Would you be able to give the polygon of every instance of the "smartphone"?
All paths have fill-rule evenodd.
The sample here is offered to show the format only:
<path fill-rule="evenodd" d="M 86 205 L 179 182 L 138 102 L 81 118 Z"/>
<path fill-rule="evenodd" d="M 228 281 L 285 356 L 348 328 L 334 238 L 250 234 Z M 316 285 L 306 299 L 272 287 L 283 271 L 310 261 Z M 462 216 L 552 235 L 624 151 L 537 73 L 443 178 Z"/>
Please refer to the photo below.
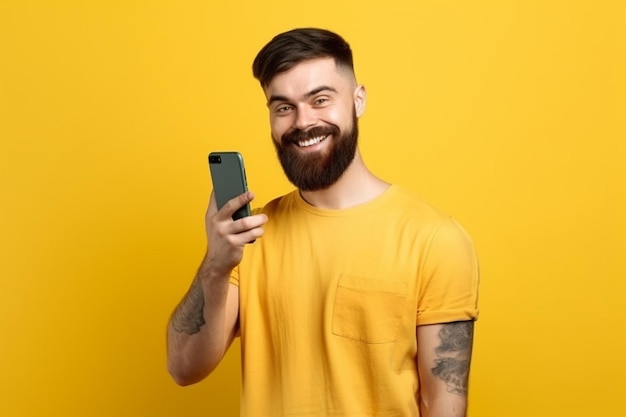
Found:
<path fill-rule="evenodd" d="M 214 192 L 218 208 L 219 210 L 230 200 L 248 191 L 243 158 L 239 152 L 211 152 L 208 157 Z M 246 204 L 235 212 L 232 217 L 235 220 L 251 215 L 250 205 Z"/>

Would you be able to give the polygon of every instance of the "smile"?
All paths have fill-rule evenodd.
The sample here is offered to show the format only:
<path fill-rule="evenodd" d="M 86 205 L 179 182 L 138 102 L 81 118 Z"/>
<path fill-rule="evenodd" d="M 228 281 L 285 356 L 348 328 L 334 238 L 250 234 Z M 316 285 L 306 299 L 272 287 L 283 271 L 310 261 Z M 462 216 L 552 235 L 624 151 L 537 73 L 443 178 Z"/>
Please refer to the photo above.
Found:
<path fill-rule="evenodd" d="M 312 146 L 321 142 L 326 139 L 329 135 L 325 135 L 323 136 L 319 136 L 312 138 L 304 140 L 298 142 L 298 146 L 301 147 L 307 147 Z"/>

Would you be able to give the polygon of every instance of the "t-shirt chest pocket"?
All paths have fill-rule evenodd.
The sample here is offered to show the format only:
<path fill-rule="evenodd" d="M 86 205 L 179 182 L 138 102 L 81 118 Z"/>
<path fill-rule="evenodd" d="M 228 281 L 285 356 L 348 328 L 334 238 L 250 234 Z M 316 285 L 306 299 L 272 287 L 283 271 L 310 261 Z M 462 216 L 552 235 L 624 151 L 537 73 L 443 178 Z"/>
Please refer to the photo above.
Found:
<path fill-rule="evenodd" d="M 334 302 L 332 329 L 333 334 L 339 336 L 370 344 L 390 343 L 396 340 L 398 328 L 406 305 L 406 284 L 402 282 L 395 282 L 345 275 L 340 275 Z"/>

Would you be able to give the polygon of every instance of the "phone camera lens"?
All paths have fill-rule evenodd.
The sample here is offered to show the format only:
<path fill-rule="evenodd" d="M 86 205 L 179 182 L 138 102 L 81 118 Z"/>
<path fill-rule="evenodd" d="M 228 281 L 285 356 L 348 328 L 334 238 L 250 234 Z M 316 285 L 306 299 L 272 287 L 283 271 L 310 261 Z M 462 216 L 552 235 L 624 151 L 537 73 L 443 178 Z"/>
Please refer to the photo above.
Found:
<path fill-rule="evenodd" d="M 210 163 L 222 163 L 221 156 L 217 155 L 213 155 L 212 157 L 211 155 L 209 159 Z"/>

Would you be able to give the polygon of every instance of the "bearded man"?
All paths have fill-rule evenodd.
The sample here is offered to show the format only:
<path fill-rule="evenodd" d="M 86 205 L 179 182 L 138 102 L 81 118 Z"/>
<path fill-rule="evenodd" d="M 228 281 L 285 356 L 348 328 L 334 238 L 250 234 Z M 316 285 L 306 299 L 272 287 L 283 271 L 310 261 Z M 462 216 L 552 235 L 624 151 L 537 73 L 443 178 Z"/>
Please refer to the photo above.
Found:
<path fill-rule="evenodd" d="M 339 35 L 323 29 L 303 28 L 279 34 L 258 53 L 252 68 L 265 94 L 270 117 L 271 136 L 283 169 L 297 190 L 276 199 L 251 216 L 234 221 L 231 217 L 236 210 L 254 199 L 251 192 L 240 195 L 218 210 L 213 196 L 206 215 L 207 252 L 190 289 L 172 315 L 168 327 L 168 368 L 175 381 L 183 386 L 203 380 L 217 366 L 235 337 L 242 337 L 242 416 L 395 416 L 456 417 L 465 415 L 474 321 L 477 317 L 478 267 L 474 247 L 466 232 L 449 216 L 437 210 L 407 190 L 378 178 L 366 167 L 358 149 L 358 120 L 365 110 L 366 89 L 356 81 L 350 46 Z"/>

